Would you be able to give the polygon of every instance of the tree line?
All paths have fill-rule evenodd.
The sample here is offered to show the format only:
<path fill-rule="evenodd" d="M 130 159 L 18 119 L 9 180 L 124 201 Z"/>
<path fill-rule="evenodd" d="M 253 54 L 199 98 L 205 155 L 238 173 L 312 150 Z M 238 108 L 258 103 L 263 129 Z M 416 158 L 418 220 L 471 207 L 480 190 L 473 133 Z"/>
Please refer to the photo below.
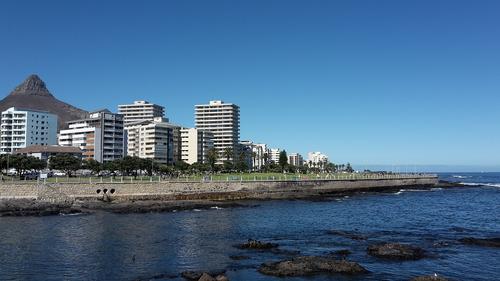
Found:
<path fill-rule="evenodd" d="M 215 149 L 211 149 L 207 152 L 206 159 L 206 163 L 198 163 L 188 164 L 182 161 L 179 161 L 172 165 L 162 164 L 150 159 L 129 156 L 112 161 L 101 163 L 93 159 L 86 160 L 82 160 L 69 154 L 60 154 L 50 157 L 48 163 L 33 156 L 17 155 L 0 155 L 0 168 L 3 172 L 7 173 L 9 169 L 14 168 L 17 175 L 21 178 L 25 175 L 34 172 L 39 172 L 46 169 L 62 171 L 69 177 L 73 176 L 78 170 L 89 170 L 93 175 L 104 176 L 114 176 L 119 175 L 128 176 L 149 175 L 147 176 L 157 175 L 173 177 L 188 174 L 213 173 L 250 172 L 273 172 L 304 173 L 302 174 L 325 172 L 329 173 L 338 172 L 353 172 L 351 165 L 338 165 L 328 162 L 316 164 L 310 163 L 306 163 L 300 166 L 289 165 L 286 150 L 280 153 L 278 164 L 268 160 L 259 170 L 250 167 L 252 157 L 255 163 L 255 153 L 250 154 L 242 151 L 235 154 L 229 147 L 220 154 Z M 217 161 L 222 157 L 222 164 L 217 164 Z"/>

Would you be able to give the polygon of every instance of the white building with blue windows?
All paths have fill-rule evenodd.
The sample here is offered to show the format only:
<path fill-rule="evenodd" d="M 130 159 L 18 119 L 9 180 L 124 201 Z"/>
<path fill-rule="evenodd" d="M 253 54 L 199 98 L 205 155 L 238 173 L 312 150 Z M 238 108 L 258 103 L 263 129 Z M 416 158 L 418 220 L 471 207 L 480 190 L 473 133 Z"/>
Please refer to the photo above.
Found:
<path fill-rule="evenodd" d="M 23 109 L 12 107 L 2 112 L 1 116 L 0 139 L 0 154 L 11 154 L 20 149 L 28 146 L 37 145 L 47 146 L 57 144 L 57 132 L 58 120 L 57 116 L 48 112 L 28 109 Z"/>

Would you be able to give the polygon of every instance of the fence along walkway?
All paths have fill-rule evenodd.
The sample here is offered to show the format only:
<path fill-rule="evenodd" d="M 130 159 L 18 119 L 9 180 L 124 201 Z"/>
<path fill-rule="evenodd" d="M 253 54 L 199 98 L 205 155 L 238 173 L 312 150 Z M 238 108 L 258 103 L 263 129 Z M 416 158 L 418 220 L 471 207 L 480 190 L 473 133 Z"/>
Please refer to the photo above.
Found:
<path fill-rule="evenodd" d="M 46 179 L 26 180 L 21 180 L 13 178 L 9 179 L 3 179 L 1 183 L 10 184 L 23 184 L 27 183 L 48 184 L 52 183 L 63 184 L 106 184 L 113 183 L 134 184 L 157 183 L 168 183 L 191 182 L 195 183 L 204 182 L 250 182 L 295 181 L 335 181 L 358 180 L 379 180 L 433 178 L 437 178 L 437 174 L 415 174 L 411 173 L 403 174 L 356 174 L 328 174 L 308 175 L 294 174 L 272 175 L 247 174 L 235 175 L 226 175 L 222 174 L 212 175 L 196 175 L 176 177 L 170 177 L 154 176 L 150 177 L 142 176 L 135 177 L 129 176 L 103 177 L 54 177 Z"/>

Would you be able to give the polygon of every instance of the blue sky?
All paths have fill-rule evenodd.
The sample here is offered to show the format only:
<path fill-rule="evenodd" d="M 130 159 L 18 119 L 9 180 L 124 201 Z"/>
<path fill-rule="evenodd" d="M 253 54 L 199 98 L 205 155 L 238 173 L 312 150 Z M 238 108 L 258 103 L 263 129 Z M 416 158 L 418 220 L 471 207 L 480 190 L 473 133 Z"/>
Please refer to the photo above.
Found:
<path fill-rule="evenodd" d="M 500 170 L 500 16 L 500 1 L 421 0 L 417 1 L 382 0 L 308 1 L 108 1 L 15 1 L 0 1 L 0 94 L 6 95 L 29 74 L 38 73 L 58 98 L 87 110 L 105 107 L 115 110 L 118 104 L 144 99 L 166 106 L 168 116 L 174 123 L 193 127 L 193 105 L 219 99 L 241 105 L 241 138 L 265 143 L 294 152 L 321 151 L 329 155 L 333 162 L 349 162 L 359 165 L 438 165 L 468 167 L 478 170 Z"/>

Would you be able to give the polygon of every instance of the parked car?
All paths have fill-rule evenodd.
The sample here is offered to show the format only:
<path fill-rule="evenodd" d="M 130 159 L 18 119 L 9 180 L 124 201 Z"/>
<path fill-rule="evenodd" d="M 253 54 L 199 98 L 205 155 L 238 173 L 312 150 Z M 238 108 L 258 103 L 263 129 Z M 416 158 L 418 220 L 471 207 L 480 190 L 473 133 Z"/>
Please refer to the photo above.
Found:
<path fill-rule="evenodd" d="M 38 179 L 39 175 L 39 173 L 26 173 L 28 174 L 24 174 L 22 177 L 23 180 L 34 180 Z"/>

